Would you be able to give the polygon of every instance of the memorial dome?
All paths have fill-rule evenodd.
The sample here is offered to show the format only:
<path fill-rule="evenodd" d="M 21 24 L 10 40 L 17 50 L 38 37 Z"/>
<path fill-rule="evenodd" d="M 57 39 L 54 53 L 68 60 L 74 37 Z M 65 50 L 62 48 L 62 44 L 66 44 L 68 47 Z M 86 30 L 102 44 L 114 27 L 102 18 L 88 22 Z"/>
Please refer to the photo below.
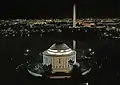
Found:
<path fill-rule="evenodd" d="M 70 48 L 64 43 L 58 42 L 54 44 L 48 49 L 43 52 L 43 65 L 47 65 L 47 66 L 51 64 L 52 66 L 53 72 L 63 72 L 67 73 L 72 69 L 72 65 L 68 62 L 70 61 L 74 62 L 71 64 L 75 64 L 76 62 L 76 51 L 71 49 L 72 48 Z"/>
<path fill-rule="evenodd" d="M 63 43 L 59 42 L 61 43 L 56 43 L 52 45 L 49 49 L 43 52 L 43 55 L 71 55 L 75 54 L 75 51 L 70 48 L 64 43 Z"/>

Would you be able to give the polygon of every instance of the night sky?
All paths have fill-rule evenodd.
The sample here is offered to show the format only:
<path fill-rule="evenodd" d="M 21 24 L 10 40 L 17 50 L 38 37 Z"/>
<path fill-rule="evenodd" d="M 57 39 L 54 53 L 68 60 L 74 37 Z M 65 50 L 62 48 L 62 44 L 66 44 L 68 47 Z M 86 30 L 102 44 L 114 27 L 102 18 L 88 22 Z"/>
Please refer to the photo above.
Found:
<path fill-rule="evenodd" d="M 100 16 L 107 17 L 119 17 L 120 15 L 120 1 L 114 0 L 71 0 L 73 1 L 69 0 L 1 0 L 0 3 L 0 18 L 20 18 L 24 17 L 23 18 L 28 16 L 44 18 L 55 17 L 63 17 L 61 18 L 68 17 L 72 17 L 72 7 L 73 3 L 76 3 L 77 9 L 77 17 L 102 17 Z"/>

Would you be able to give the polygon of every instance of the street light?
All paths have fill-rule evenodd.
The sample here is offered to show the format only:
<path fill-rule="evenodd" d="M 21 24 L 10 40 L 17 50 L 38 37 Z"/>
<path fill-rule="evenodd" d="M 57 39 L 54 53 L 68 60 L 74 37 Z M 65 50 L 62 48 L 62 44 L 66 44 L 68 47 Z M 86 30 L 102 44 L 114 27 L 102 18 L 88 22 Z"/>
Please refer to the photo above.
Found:
<path fill-rule="evenodd" d="M 29 48 L 28 50 L 27 48 L 26 52 L 30 52 Z"/>
<path fill-rule="evenodd" d="M 79 85 L 88 85 L 88 81 L 87 83 L 82 83 Z"/>
<path fill-rule="evenodd" d="M 25 53 L 23 54 L 26 56 L 29 54 Z"/>
<path fill-rule="evenodd" d="M 94 54 L 94 52 L 91 53 Z"/>
<path fill-rule="evenodd" d="M 90 48 L 87 50 L 91 51 L 93 49 Z"/>

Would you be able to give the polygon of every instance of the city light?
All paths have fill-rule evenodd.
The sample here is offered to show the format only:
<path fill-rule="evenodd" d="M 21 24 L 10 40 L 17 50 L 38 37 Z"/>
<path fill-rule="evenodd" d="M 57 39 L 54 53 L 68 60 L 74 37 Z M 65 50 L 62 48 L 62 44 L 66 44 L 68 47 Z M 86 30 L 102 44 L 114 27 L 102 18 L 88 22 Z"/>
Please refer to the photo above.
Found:
<path fill-rule="evenodd" d="M 87 83 L 82 83 L 79 85 L 90 85 Z"/>
<path fill-rule="evenodd" d="M 92 51 L 92 49 L 90 48 L 87 50 Z"/>
<path fill-rule="evenodd" d="M 14 58 L 10 58 L 11 62 L 13 59 Z"/>
<path fill-rule="evenodd" d="M 94 54 L 94 52 L 91 53 Z"/>
<path fill-rule="evenodd" d="M 0 33 L 3 36 L 32 36 L 33 33 L 37 33 L 42 32 L 38 35 L 42 36 L 43 35 L 39 35 L 46 32 L 62 32 L 64 31 L 60 28 L 71 28 L 69 29 L 73 28 L 73 27 L 71 27 L 73 21 L 69 18 L 65 18 L 67 19 L 50 19 L 30 20 L 17 19 L 15 20 L 1 20 L 0 26 L 4 26 L 4 28 L 1 28 Z M 100 32 L 100 39 L 103 39 L 103 37 L 108 38 L 110 38 L 105 40 L 113 39 L 117 40 L 120 39 L 119 35 L 120 37 L 119 30 L 120 30 L 118 26 L 119 23 L 119 19 L 106 19 L 108 18 L 103 19 L 95 18 L 97 19 L 87 18 L 85 19 L 76 19 L 76 23 L 80 22 L 79 23 L 79 24 L 74 27 L 74 28 L 79 28 L 75 31 L 81 31 L 81 29 L 85 29 L 84 31 L 85 32 L 89 34 L 89 30 L 94 29 L 92 30 L 96 30 L 92 32 L 95 32 L 99 30 Z M 51 29 L 45 30 L 45 28 L 53 28 Z M 74 32 L 73 29 L 71 31 L 71 33 Z M 117 33 L 118 33 L 118 35 L 114 34 Z M 30 28 L 32 29 L 27 29 Z M 37 29 L 40 28 L 42 29 Z M 85 28 L 90 28 L 88 29 Z M 100 31 L 103 30 L 102 32 Z M 93 26 L 95 27 L 92 27 Z"/>
<path fill-rule="evenodd" d="M 62 52 L 54 52 L 46 51 L 50 54 L 55 55 L 66 55 L 72 53 L 74 51 Z"/>
<path fill-rule="evenodd" d="M 30 52 L 29 48 L 28 50 L 27 48 L 26 52 Z"/>
<path fill-rule="evenodd" d="M 24 53 L 25 56 L 29 55 L 25 53 Z"/>

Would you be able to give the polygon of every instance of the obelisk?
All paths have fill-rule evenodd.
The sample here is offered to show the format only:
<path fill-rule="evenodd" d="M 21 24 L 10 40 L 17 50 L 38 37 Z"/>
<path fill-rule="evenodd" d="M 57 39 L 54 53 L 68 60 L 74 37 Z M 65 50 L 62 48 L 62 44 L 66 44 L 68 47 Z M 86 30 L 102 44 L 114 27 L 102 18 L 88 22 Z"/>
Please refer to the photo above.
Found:
<path fill-rule="evenodd" d="M 76 48 L 76 42 L 77 41 L 73 40 L 73 50 L 77 49 Z"/>
<path fill-rule="evenodd" d="M 76 27 L 76 5 L 74 3 L 73 8 L 73 27 Z"/>
<path fill-rule="evenodd" d="M 76 26 L 76 5 L 74 3 L 73 8 L 73 28 L 77 27 Z M 77 41 L 73 40 L 73 48 L 75 51 L 76 47 L 76 42 Z"/>

